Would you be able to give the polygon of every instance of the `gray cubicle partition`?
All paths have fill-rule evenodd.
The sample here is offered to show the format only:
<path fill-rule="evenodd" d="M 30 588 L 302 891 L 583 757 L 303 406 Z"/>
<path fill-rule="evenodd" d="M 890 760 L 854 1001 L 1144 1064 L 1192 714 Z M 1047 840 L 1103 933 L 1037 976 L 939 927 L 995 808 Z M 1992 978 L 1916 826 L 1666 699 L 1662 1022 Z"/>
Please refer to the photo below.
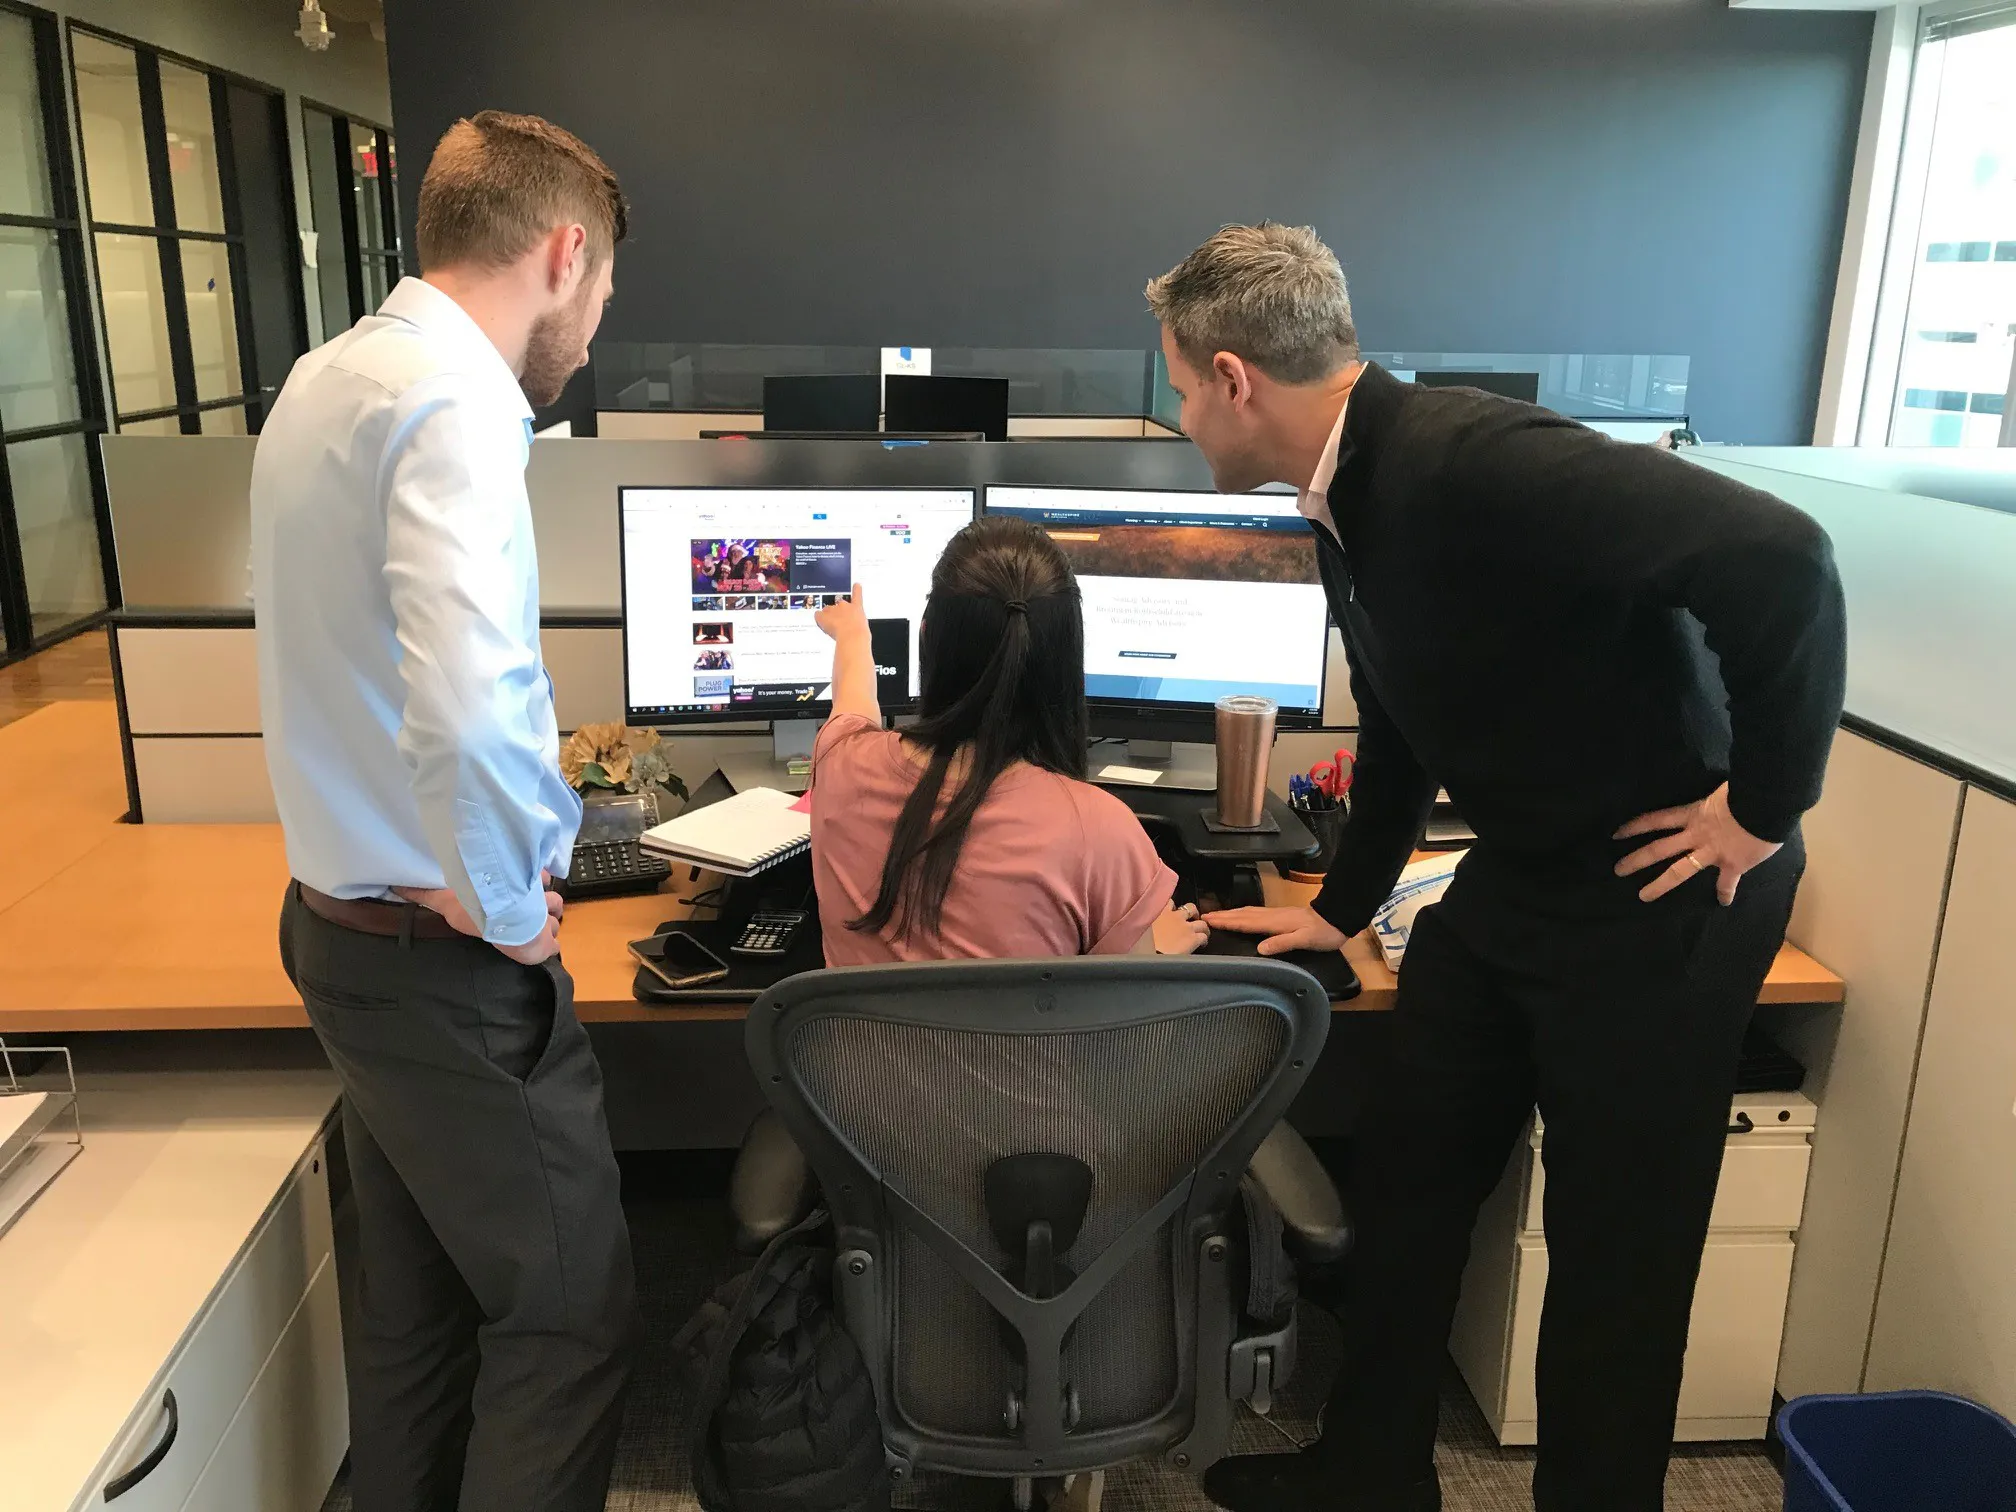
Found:
<path fill-rule="evenodd" d="M 1901 494 L 1908 494 L 2016 513 L 2016 447 L 1973 449 L 1928 447 L 1904 448 L 1706 446 L 1696 455 L 1703 461 L 1717 460 Z"/>
<path fill-rule="evenodd" d="M 1779 495 L 1816 517 L 1832 536 L 1850 607 L 1848 704 L 1821 803 L 1805 820 L 1809 864 L 1790 938 L 1846 978 L 1845 1008 L 1764 1010 L 1773 1027 L 1809 1068 L 1808 1092 L 1821 1107 L 1778 1374 L 1784 1396 L 1921 1386 L 1956 1391 L 2016 1414 L 2016 1199 L 2009 1175 L 2016 1165 L 2016 659 L 2016 516 L 1968 504 L 1879 490 L 1816 475 L 1858 468 L 1883 476 L 1895 460 L 1814 453 L 1787 458 L 1774 452 L 1767 466 L 1734 449 L 1688 453 L 1716 471 Z"/>
<path fill-rule="evenodd" d="M 260 739 L 249 597 L 248 500 L 253 438 L 105 437 L 108 489 L 126 606 L 113 621 L 113 643 L 134 817 L 150 822 L 269 822 L 274 816 Z M 741 443 L 542 438 L 532 446 L 527 481 L 540 559 L 543 653 L 552 674 L 561 729 L 623 717 L 617 491 L 621 485 L 962 485 L 1052 483 L 1209 490 L 1210 474 L 1193 448 L 1146 441 L 1058 441 L 905 445 L 843 441 Z M 764 749 L 767 724 L 673 731 L 674 767 L 695 783 L 725 756 Z M 1331 755 L 1338 735 L 1284 735 L 1275 755 L 1276 781 Z M 1325 712 L 1334 731 L 1356 726 L 1340 645 L 1333 630 Z"/>

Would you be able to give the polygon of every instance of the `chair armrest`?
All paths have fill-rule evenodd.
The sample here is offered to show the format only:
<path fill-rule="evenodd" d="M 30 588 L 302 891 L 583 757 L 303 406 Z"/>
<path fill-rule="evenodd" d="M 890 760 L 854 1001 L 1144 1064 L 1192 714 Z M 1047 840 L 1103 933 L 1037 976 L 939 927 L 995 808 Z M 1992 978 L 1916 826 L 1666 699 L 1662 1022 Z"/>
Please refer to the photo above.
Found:
<path fill-rule="evenodd" d="M 1334 1182 L 1303 1138 L 1284 1121 L 1277 1124 L 1252 1157 L 1248 1170 L 1283 1219 L 1283 1243 L 1291 1257 L 1302 1264 L 1321 1265 L 1339 1262 L 1350 1250 L 1353 1235 Z"/>
<path fill-rule="evenodd" d="M 735 1229 L 734 1248 L 745 1254 L 760 1254 L 770 1241 L 809 1215 L 818 1191 L 807 1160 L 773 1110 L 766 1109 L 757 1115 L 744 1137 L 731 1176 L 729 1203 Z"/>

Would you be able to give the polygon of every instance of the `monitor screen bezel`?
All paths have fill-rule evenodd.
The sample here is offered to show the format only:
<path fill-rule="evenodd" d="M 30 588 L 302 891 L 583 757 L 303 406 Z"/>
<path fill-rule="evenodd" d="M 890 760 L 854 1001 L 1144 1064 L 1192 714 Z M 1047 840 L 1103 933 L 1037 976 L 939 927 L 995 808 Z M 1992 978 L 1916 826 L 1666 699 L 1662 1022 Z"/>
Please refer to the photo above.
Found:
<path fill-rule="evenodd" d="M 1147 700 L 1098 697 L 1087 694 L 1088 717 L 1095 736 L 1111 739 L 1214 739 L 1215 713 L 1212 705 L 1200 703 L 1181 704 Z M 1153 495 L 1178 495 L 1234 501 L 1252 496 L 1293 500 L 1296 496 L 1288 490 L 1259 490 L 1247 495 L 1220 493 L 1214 489 L 1153 486 L 1070 483 L 997 482 L 982 488 L 981 515 L 988 513 L 988 500 L 996 489 L 1043 490 L 1058 492 Z M 1318 707 L 1313 711 L 1278 709 L 1277 730 L 1325 730 L 1324 709 L 1328 695 L 1329 642 L 1335 621 L 1327 608 L 1327 594 L 1318 690 Z"/>
<path fill-rule="evenodd" d="M 735 493 L 783 492 L 837 495 L 873 493 L 879 495 L 965 492 L 973 498 L 969 524 L 979 517 L 981 486 L 969 483 L 933 484 L 807 484 L 764 482 L 726 483 L 628 483 L 616 485 L 616 527 L 619 550 L 619 614 L 624 697 L 624 722 L 627 727 L 667 728 L 732 724 L 761 724 L 802 719 L 824 720 L 831 712 L 831 700 L 814 699 L 774 709 L 733 708 L 673 714 L 639 713 L 631 697 L 630 622 L 628 599 L 627 550 L 623 500 L 628 491 Z M 916 698 L 882 705 L 885 714 L 914 712 Z"/>

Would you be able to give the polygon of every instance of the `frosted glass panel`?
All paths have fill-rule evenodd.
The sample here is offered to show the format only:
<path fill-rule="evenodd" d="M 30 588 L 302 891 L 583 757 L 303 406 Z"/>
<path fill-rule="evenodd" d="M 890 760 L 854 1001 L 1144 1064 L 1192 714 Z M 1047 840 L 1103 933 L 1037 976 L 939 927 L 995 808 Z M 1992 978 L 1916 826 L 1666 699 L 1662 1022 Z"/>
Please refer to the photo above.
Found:
<path fill-rule="evenodd" d="M 163 60 L 160 65 L 163 111 L 177 229 L 221 233 L 225 230 L 209 76 Z"/>
<path fill-rule="evenodd" d="M 389 246 L 384 222 L 379 163 L 375 129 L 352 122 L 350 126 L 351 166 L 359 242 L 364 250 L 382 250 Z"/>
<path fill-rule="evenodd" d="M 203 411 L 200 417 L 201 434 L 208 436 L 243 436 L 248 434 L 245 408 L 240 406 Z"/>
<path fill-rule="evenodd" d="M 14 444 L 6 452 L 34 635 L 40 637 L 106 607 L 106 596 L 84 435 L 68 435 Z"/>
<path fill-rule="evenodd" d="M 80 417 L 79 396 L 71 344 L 63 269 L 54 232 L 34 228 L 0 225 L 0 428 L 17 431 L 72 421 Z"/>
<path fill-rule="evenodd" d="M 78 108 L 83 137 L 85 166 L 91 217 L 98 222 L 151 226 L 155 224 L 147 159 L 142 133 L 136 58 L 132 50 L 84 33 L 71 34 Z"/>
<path fill-rule="evenodd" d="M 2016 782 L 2016 584 L 2016 514 L 1773 470 L 1721 456 L 1684 453 L 1708 468 L 1782 497 L 1818 520 L 1833 541 L 1849 607 L 1848 713 L 2009 782 Z"/>
<path fill-rule="evenodd" d="M 223 244 L 184 240 L 180 245 L 197 400 L 201 402 L 234 396 L 242 392 L 240 368 L 228 250 Z"/>
<path fill-rule="evenodd" d="M 46 161 L 40 92 L 31 25 L 26 17 L 0 10 L 0 213 L 45 217 L 53 216 Z"/>
<path fill-rule="evenodd" d="M 175 401 L 158 243 L 152 236 L 100 233 L 96 238 L 101 289 L 117 410 L 121 415 L 172 406 Z"/>

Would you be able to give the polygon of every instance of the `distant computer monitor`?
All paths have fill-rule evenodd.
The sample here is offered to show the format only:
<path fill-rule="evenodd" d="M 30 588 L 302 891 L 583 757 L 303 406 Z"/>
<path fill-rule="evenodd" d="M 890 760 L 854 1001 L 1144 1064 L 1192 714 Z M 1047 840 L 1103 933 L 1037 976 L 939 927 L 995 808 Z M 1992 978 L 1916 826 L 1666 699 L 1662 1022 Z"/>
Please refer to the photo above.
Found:
<path fill-rule="evenodd" d="M 634 724 L 702 723 L 727 720 L 822 717 L 830 707 L 832 644 L 813 622 L 817 611 L 859 582 L 864 588 L 884 709 L 913 706 L 919 693 L 917 636 L 933 569 L 952 537 L 974 519 L 976 494 L 972 488 L 633 487 L 619 489 L 623 642 L 627 719 Z"/>
<path fill-rule="evenodd" d="M 1539 375 L 1533 372 L 1445 371 L 1416 371 L 1416 382 L 1426 387 L 1468 387 L 1531 404 L 1537 403 Z"/>
<path fill-rule="evenodd" d="M 874 431 L 879 427 L 881 403 L 880 378 L 875 374 L 845 375 L 766 376 L 763 383 L 764 428 L 799 432 Z"/>
<path fill-rule="evenodd" d="M 1006 441 L 1007 435 L 1010 381 L 1005 378 L 891 374 L 884 379 L 884 423 L 889 430 L 922 432 L 979 431 L 990 441 Z"/>
<path fill-rule="evenodd" d="M 1097 734 L 1152 734 L 1155 726 L 1209 726 L 1215 701 L 1229 693 L 1261 694 L 1275 699 L 1282 727 L 1320 726 L 1328 639 L 1328 614 L 1312 530 L 1291 494 L 1238 495 L 1097 488 L 989 486 L 984 510 L 1034 520 L 1062 548 L 1078 579 L 1084 604 L 1087 695 Z"/>

